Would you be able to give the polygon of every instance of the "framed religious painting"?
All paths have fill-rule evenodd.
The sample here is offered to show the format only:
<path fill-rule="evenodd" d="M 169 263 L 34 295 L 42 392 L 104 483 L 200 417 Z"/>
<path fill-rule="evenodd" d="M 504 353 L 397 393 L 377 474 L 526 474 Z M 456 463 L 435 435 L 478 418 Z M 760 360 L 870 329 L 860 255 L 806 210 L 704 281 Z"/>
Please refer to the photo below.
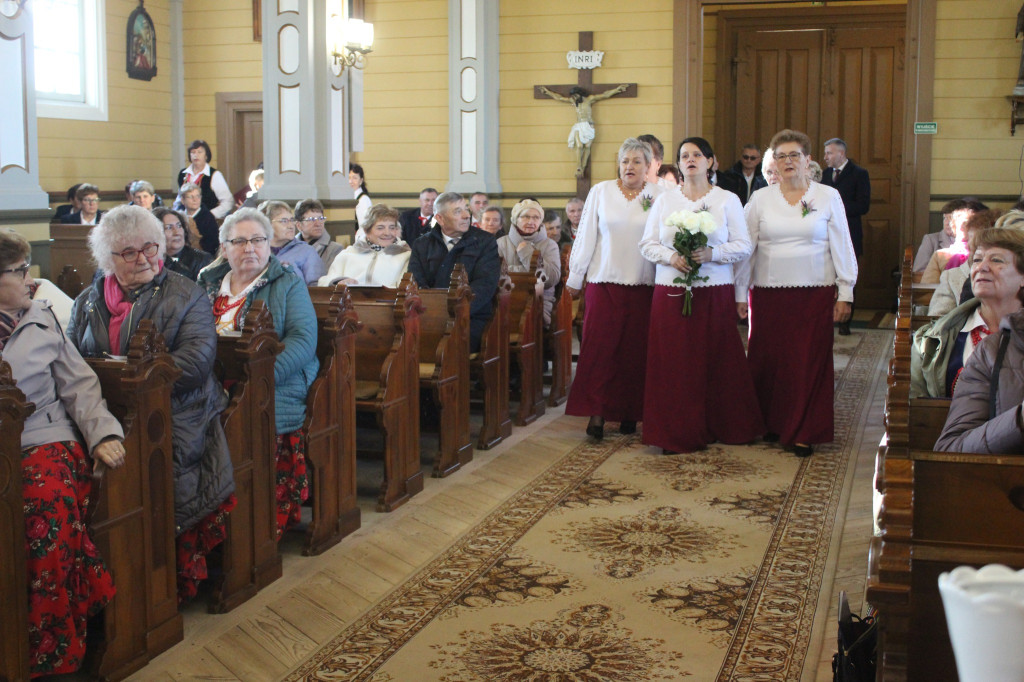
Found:
<path fill-rule="evenodd" d="M 144 7 L 144 0 L 139 0 L 138 7 L 129 15 L 127 26 L 126 67 L 129 78 L 149 81 L 157 74 L 156 57 L 156 37 L 153 21 Z"/>

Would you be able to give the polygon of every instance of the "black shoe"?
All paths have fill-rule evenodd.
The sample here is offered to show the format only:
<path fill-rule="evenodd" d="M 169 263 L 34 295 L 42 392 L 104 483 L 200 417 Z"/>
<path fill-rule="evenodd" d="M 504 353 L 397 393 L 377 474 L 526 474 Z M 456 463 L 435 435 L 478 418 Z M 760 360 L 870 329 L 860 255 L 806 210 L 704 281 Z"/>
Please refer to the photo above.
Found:
<path fill-rule="evenodd" d="M 624 420 L 620 422 L 620 433 L 627 435 L 636 433 L 637 427 L 637 421 L 630 421 Z"/>
<path fill-rule="evenodd" d="M 793 446 L 793 451 L 796 457 L 803 458 L 811 456 L 813 453 L 813 446 L 809 445 L 798 445 Z"/>
<path fill-rule="evenodd" d="M 587 435 L 594 438 L 599 441 L 603 439 L 604 435 L 604 424 L 603 422 L 599 424 L 588 424 L 586 431 Z"/>
<path fill-rule="evenodd" d="M 662 449 L 662 455 L 675 455 L 679 454 L 679 453 L 672 451 L 668 449 Z"/>
<path fill-rule="evenodd" d="M 843 322 L 838 323 L 838 331 L 839 335 L 847 336 L 851 334 L 850 330 L 849 321 Z"/>
<path fill-rule="evenodd" d="M 763 442 L 770 443 L 774 443 L 779 442 L 780 438 L 779 434 L 768 432 L 762 438 Z"/>

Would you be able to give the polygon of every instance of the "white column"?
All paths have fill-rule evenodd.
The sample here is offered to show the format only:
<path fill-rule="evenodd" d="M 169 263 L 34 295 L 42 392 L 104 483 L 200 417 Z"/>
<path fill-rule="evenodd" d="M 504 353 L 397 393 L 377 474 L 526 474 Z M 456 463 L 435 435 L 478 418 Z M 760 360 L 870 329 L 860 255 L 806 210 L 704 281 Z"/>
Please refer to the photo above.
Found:
<path fill-rule="evenodd" d="M 180 170 L 190 163 L 185 147 L 185 115 L 184 106 L 185 96 L 183 50 L 183 0 L 170 0 L 169 14 L 170 18 L 170 29 L 171 95 L 171 165 L 167 177 L 175 178 Z"/>
<path fill-rule="evenodd" d="M 0 81 L 0 211 L 18 211 L 21 219 L 38 217 L 25 214 L 26 211 L 44 211 L 49 212 L 48 196 L 41 188 L 39 181 L 36 110 L 34 83 L 34 52 L 31 12 L 13 3 L 1 3 L 0 8 L 0 61 L 4 74 Z"/>
<path fill-rule="evenodd" d="M 330 14 L 343 11 L 341 0 L 263 0 L 263 70 L 265 183 L 260 196 L 291 201 L 311 197 L 326 201 L 352 199 L 353 193 L 347 182 L 348 164 L 351 147 L 350 83 L 348 70 L 339 72 L 333 65 L 326 31 Z"/>
<path fill-rule="evenodd" d="M 498 170 L 499 126 L 499 105 L 498 30 L 499 0 L 449 0 L 449 85 L 450 150 L 448 190 L 466 193 L 476 191 L 501 193 L 501 185 Z"/>

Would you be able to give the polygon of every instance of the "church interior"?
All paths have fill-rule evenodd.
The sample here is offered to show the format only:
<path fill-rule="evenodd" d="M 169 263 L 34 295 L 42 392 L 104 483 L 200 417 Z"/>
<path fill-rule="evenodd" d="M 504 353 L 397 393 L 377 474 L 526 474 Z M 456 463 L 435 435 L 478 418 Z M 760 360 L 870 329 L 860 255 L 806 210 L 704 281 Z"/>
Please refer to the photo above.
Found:
<path fill-rule="evenodd" d="M 947 457 L 914 440 L 915 410 L 905 392 L 915 301 L 904 251 L 943 226 L 942 206 L 965 196 L 1006 211 L 1024 196 L 1023 94 L 1013 94 L 1023 68 L 1017 3 L 1010 0 L 606 0 L 148 0 L 1 0 L 0 5 L 0 224 L 29 240 L 33 276 L 57 282 L 65 266 L 89 267 L 85 237 L 51 221 L 75 183 L 96 184 L 103 212 L 125 203 L 125 185 L 143 178 L 170 204 L 192 140 L 205 140 L 232 193 L 244 198 L 251 170 L 265 171 L 259 199 L 322 202 L 329 236 L 349 246 L 357 230 L 349 164 L 361 165 L 372 200 L 402 210 L 415 208 L 422 189 L 484 194 L 506 213 L 525 196 L 563 214 L 568 201 L 616 175 L 616 154 L 624 139 L 651 133 L 664 143 L 666 165 L 687 136 L 706 137 L 727 169 L 749 142 L 762 149 L 780 128 L 807 132 L 822 163 L 826 139 L 842 137 L 850 158 L 870 173 L 871 189 L 850 335 L 834 337 L 836 439 L 802 460 L 770 444 L 712 446 L 696 456 L 664 457 L 610 420 L 604 440 L 587 439 L 585 418 L 567 415 L 552 372 L 546 403 L 524 418 L 525 389 L 511 391 L 515 425 L 484 450 L 486 419 L 474 408 L 468 417 L 469 456 L 438 477 L 435 432 L 406 436 L 422 459 L 417 493 L 382 504 L 390 464 L 360 458 L 347 483 L 348 525 L 332 542 L 311 549 L 312 506 L 273 552 L 280 574 L 226 602 L 208 589 L 150 629 L 156 606 L 135 604 L 147 624 L 116 622 L 126 653 L 115 670 L 90 669 L 51 679 L 208 680 L 710 680 L 832 680 L 840 592 L 856 614 L 879 609 L 878 680 L 957 679 L 949 643 L 906 634 L 921 619 L 943 622 L 934 580 L 956 563 L 1024 565 L 1024 547 L 958 526 L 947 548 L 943 526 L 914 517 L 914 477 L 954 492 L 963 481 L 925 465 L 994 466 L 989 460 Z M 578 87 L 617 94 L 593 103 L 589 165 L 581 178 L 566 134 L 577 120 L 566 104 L 543 93 Z M 372 24 L 372 47 L 350 66 L 343 57 L 359 52 L 337 35 L 348 17 Z M 354 447 L 375 449 L 385 430 L 355 414 L 342 424 Z M 21 648 L 1 645 L 0 679 L 19 679 Z M 143 10 L 150 43 L 133 48 L 132 30 Z M 68 24 L 76 46 L 41 37 Z M 573 55 L 596 53 L 598 64 L 573 65 Z M 1003 457 L 1006 473 L 1006 490 L 1021 476 Z M 316 488 L 318 510 L 338 491 Z M 74 97 L 53 82 L 78 78 Z M 581 344 L 567 321 L 574 359 Z"/>

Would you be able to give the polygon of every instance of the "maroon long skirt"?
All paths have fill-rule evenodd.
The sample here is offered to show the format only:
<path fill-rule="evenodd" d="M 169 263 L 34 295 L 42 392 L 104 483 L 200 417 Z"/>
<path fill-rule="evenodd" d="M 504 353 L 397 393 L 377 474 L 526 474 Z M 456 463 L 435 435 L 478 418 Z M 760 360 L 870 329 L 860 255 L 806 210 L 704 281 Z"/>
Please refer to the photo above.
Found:
<path fill-rule="evenodd" d="M 731 444 L 747 443 L 762 435 L 765 430 L 760 409 L 736 322 L 736 308 L 733 285 L 696 288 L 693 293 L 691 316 L 682 316 L 682 308 L 685 295 L 682 288 L 657 285 L 655 289 L 651 313 L 644 408 L 643 442 L 675 452 L 690 452 L 699 450 L 716 441 Z"/>
<path fill-rule="evenodd" d="M 641 421 L 643 417 L 643 403 L 649 321 L 653 287 L 645 285 L 631 286 L 609 283 L 588 283 L 586 287 L 583 335 L 578 362 L 565 413 L 576 416 L 599 416 L 611 421 Z"/>
<path fill-rule="evenodd" d="M 748 354 L 751 372 L 768 432 L 778 434 L 783 445 L 829 443 L 833 438 L 834 375 L 832 353 L 835 286 L 792 288 L 753 288 L 750 299 L 750 331 Z"/>

